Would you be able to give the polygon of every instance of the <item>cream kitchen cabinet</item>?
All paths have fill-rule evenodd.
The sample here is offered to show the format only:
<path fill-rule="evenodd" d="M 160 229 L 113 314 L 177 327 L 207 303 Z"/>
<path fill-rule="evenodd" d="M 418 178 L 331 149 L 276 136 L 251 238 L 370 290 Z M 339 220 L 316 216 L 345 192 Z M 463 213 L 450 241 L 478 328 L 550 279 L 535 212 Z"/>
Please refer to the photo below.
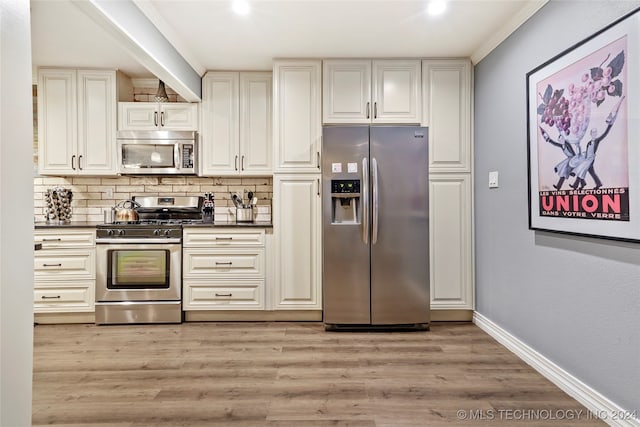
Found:
<path fill-rule="evenodd" d="M 430 286 L 431 308 L 435 310 L 474 310 L 472 227 L 472 213 L 471 178 L 470 174 L 438 174 L 430 176 Z"/>
<path fill-rule="evenodd" d="M 321 213 L 321 201 L 320 176 L 316 174 L 301 175 L 274 175 L 273 183 L 274 235 L 274 286 L 270 289 L 272 293 L 272 305 L 274 310 L 322 310 L 321 285 L 322 281 Z"/>
<path fill-rule="evenodd" d="M 201 110 L 201 116 L 200 175 L 206 176 L 233 175 L 267 175 L 272 173 L 272 72 L 213 72 L 209 71 L 203 78 L 203 96 Z"/>
<path fill-rule="evenodd" d="M 95 264 L 95 229 L 74 228 L 70 229 L 48 228 L 35 230 L 34 237 L 35 243 L 42 243 L 42 249 L 35 252 L 34 263 L 34 313 L 63 313 L 94 312 Z"/>
<path fill-rule="evenodd" d="M 329 59 L 323 61 L 323 122 L 330 124 L 416 124 L 421 122 L 421 60 L 403 60 L 389 59 L 371 60 Z"/>
<path fill-rule="evenodd" d="M 198 130 L 198 103 L 177 103 L 133 102 L 118 102 L 118 130 L 165 130 L 194 131 Z"/>
<path fill-rule="evenodd" d="M 422 64 L 423 82 L 423 116 L 422 125 L 429 127 L 429 164 L 430 172 L 471 172 L 471 160 L 472 156 L 471 141 L 471 86 L 472 82 L 470 61 L 466 59 L 441 59 L 439 60 L 424 60 Z"/>
<path fill-rule="evenodd" d="M 322 100 L 321 81 L 322 64 L 320 60 L 275 60 L 273 71 L 273 89 L 274 101 L 273 115 L 274 173 L 320 173 L 320 164 L 322 128 L 321 105 Z"/>
<path fill-rule="evenodd" d="M 116 122 L 118 93 L 127 93 L 120 87 L 126 87 L 130 84 L 124 76 L 112 70 L 86 70 L 39 68 L 38 73 L 37 101 L 38 105 L 38 139 L 39 173 L 43 175 L 116 175 Z"/>
<path fill-rule="evenodd" d="M 187 311 L 208 310 L 265 310 L 265 278 L 266 274 L 265 251 L 265 229 L 251 228 L 184 227 L 183 232 L 183 309 Z"/>

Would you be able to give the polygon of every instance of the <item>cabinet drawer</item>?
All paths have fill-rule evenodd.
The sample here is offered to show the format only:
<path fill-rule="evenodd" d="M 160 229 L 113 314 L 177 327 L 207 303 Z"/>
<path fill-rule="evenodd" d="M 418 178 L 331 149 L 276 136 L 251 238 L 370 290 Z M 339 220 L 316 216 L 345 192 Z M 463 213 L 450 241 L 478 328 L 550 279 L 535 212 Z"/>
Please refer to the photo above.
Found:
<path fill-rule="evenodd" d="M 201 249 L 185 248 L 183 251 L 183 278 L 214 278 L 218 277 L 241 278 L 264 278 L 264 249 L 236 249 L 232 251 L 221 249 Z"/>
<path fill-rule="evenodd" d="M 36 281 L 56 281 L 82 279 L 95 279 L 95 250 L 62 250 L 58 251 L 52 250 L 46 251 L 38 251 L 34 261 L 34 276 Z"/>
<path fill-rule="evenodd" d="M 264 309 L 264 281 L 261 280 L 257 281 L 217 281 L 213 282 L 191 281 L 186 281 L 184 285 L 183 308 L 186 310 L 217 310 L 258 309 Z"/>
<path fill-rule="evenodd" d="M 34 312 L 69 312 L 94 311 L 94 282 L 85 282 L 81 285 L 77 286 L 60 286 L 54 287 L 46 286 L 41 288 L 36 281 L 34 291 Z"/>
<path fill-rule="evenodd" d="M 214 229 L 212 228 L 198 229 L 184 229 L 183 242 L 183 247 L 209 247 L 250 246 L 264 246 L 265 238 L 265 229 L 253 230 Z"/>
<path fill-rule="evenodd" d="M 64 232 L 54 229 L 39 229 L 34 231 L 34 237 L 35 243 L 42 243 L 42 250 L 51 249 L 74 248 L 95 247 L 95 230 L 93 229 L 65 230 Z"/>

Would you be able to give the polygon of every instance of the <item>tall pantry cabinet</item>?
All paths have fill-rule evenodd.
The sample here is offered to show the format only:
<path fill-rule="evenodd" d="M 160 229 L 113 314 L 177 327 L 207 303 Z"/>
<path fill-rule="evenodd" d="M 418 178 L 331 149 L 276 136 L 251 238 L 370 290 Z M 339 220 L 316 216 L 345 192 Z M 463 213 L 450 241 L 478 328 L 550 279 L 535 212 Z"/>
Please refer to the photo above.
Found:
<path fill-rule="evenodd" d="M 322 317 L 321 275 L 321 192 L 319 187 L 321 180 L 320 162 L 322 129 L 321 116 L 321 72 L 322 64 L 320 60 L 275 60 L 273 71 L 274 107 L 273 113 L 274 133 L 273 221 L 274 231 L 274 266 L 275 286 L 272 290 L 272 307 L 276 310 L 297 310 L 316 311 L 318 321 Z"/>
<path fill-rule="evenodd" d="M 472 124 L 471 120 L 472 66 L 468 59 L 442 59 L 438 60 L 423 60 L 422 65 L 423 97 L 423 126 L 429 127 L 430 215 L 430 289 L 433 318 L 439 321 L 438 312 L 448 315 L 441 320 L 469 320 L 474 308 L 474 282 L 472 210 Z"/>

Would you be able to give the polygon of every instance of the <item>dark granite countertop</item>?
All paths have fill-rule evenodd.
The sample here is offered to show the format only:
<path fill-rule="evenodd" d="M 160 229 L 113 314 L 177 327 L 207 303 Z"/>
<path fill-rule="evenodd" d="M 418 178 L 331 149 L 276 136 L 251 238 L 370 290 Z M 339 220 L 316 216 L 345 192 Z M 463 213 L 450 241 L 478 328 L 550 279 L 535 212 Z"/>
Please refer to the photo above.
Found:
<path fill-rule="evenodd" d="M 212 223 L 184 224 L 183 227 L 228 227 L 241 228 L 245 227 L 272 228 L 273 226 L 271 222 L 260 221 L 258 222 L 246 222 L 224 221 L 217 221 Z M 77 221 L 66 222 L 62 223 L 56 222 L 46 222 L 36 222 L 34 226 L 36 229 L 51 228 L 91 228 L 103 224 L 103 222 Z"/>
<path fill-rule="evenodd" d="M 57 222 L 47 222 L 44 221 L 40 222 L 35 222 L 34 226 L 36 229 L 43 228 L 90 228 L 94 227 L 99 224 L 102 224 L 102 222 L 90 221 L 79 221 L 61 222 L 63 223 Z"/>
<path fill-rule="evenodd" d="M 224 221 L 216 221 L 212 223 L 185 224 L 184 223 L 183 228 L 192 227 L 225 227 L 244 228 L 248 227 L 259 228 L 272 228 L 273 226 L 271 222 L 262 221 L 246 222 Z"/>

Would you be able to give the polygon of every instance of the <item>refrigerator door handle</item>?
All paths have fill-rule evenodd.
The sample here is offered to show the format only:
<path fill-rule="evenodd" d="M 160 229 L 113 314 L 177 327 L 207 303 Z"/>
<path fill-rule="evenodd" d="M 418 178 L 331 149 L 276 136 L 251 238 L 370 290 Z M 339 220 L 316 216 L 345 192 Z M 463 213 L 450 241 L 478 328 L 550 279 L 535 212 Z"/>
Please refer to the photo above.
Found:
<path fill-rule="evenodd" d="M 362 220 L 362 239 L 365 244 L 368 244 L 369 232 L 369 177 L 368 164 L 368 160 L 365 156 L 362 161 L 363 184 L 362 197 L 362 208 L 361 212 Z"/>
<path fill-rule="evenodd" d="M 377 160 L 372 157 L 373 186 L 372 191 L 372 196 L 373 210 L 372 215 L 373 219 L 372 230 L 372 244 L 376 244 L 377 240 L 378 232 L 378 220 L 379 198 L 378 177 L 378 173 Z"/>

